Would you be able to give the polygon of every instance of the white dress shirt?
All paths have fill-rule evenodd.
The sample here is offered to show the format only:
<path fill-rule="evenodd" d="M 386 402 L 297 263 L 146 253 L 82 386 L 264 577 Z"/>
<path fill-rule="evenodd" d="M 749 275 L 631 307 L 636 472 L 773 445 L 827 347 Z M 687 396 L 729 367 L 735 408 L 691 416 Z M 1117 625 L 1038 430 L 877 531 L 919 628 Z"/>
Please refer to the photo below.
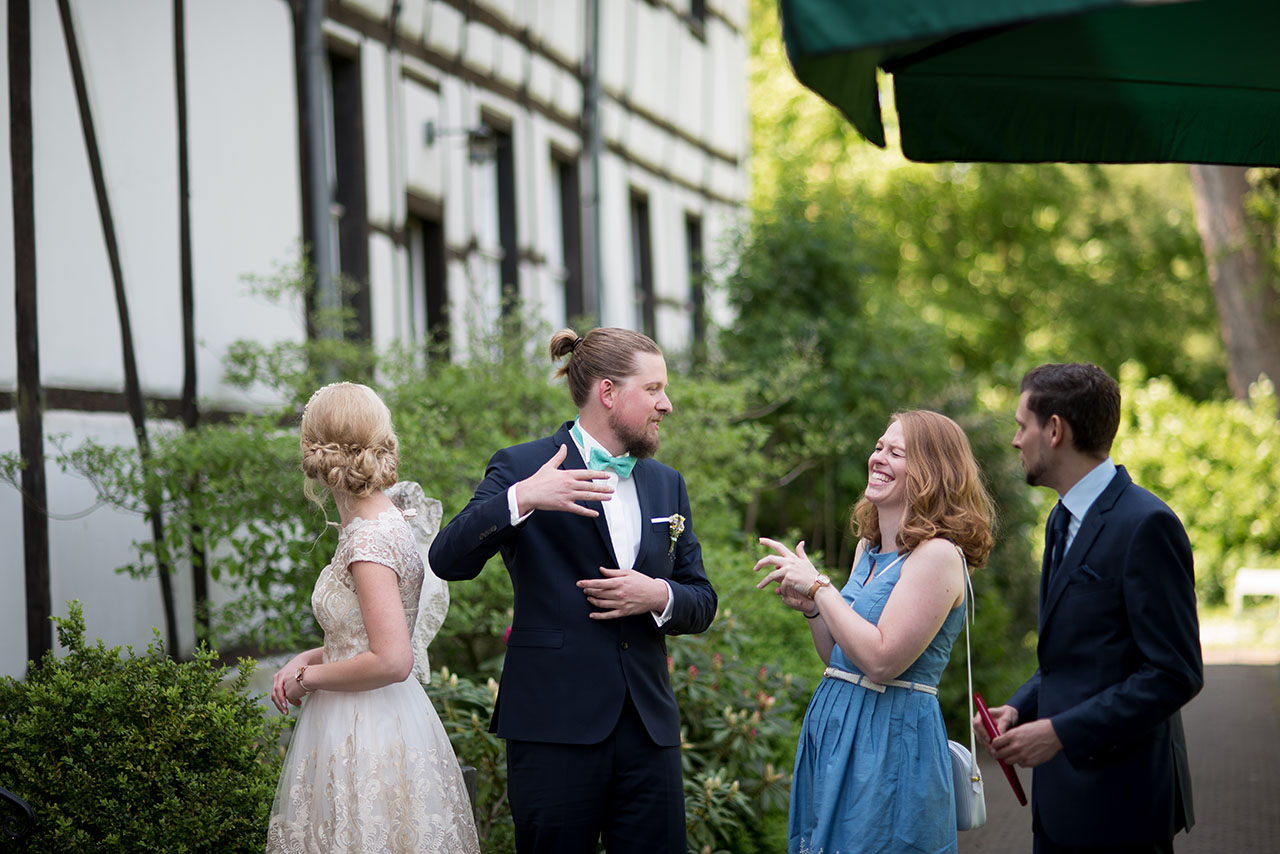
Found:
<path fill-rule="evenodd" d="M 610 500 L 601 502 L 605 520 L 615 555 L 621 569 L 633 569 L 640 545 L 642 530 L 642 519 L 634 476 L 620 478 L 616 472 L 607 469 L 607 483 L 615 489 Z M 583 460 L 589 459 L 590 449 L 597 446 L 602 452 L 609 452 L 578 423 L 577 428 L 582 440 L 572 437 Z M 526 520 L 533 511 L 520 515 L 516 494 L 516 483 L 508 489 L 508 504 L 512 526 L 517 525 Z M 673 609 L 673 596 L 670 583 L 661 578 L 667 590 L 666 605 L 661 612 L 651 611 L 657 625 L 661 626 L 671 618 Z"/>
<path fill-rule="evenodd" d="M 1067 535 L 1063 548 L 1063 555 L 1069 549 L 1081 525 L 1083 517 L 1116 475 L 1117 468 L 1112 459 L 1108 457 L 1083 477 L 1060 499 L 1070 516 Z"/>

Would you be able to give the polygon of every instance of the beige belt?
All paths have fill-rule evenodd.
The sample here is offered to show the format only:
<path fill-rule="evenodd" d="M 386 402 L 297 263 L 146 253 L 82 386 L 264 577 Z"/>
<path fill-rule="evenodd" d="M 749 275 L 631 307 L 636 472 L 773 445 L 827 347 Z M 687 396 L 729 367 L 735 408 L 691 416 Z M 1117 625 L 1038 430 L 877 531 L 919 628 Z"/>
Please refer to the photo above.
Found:
<path fill-rule="evenodd" d="M 861 686 L 878 693 L 884 693 L 888 686 L 904 688 L 936 696 L 939 692 L 936 686 L 911 681 L 897 680 L 888 680 L 882 683 L 874 681 L 861 674 L 856 674 L 833 667 L 828 666 L 823 672 L 826 677 L 837 678 L 855 685 Z"/>

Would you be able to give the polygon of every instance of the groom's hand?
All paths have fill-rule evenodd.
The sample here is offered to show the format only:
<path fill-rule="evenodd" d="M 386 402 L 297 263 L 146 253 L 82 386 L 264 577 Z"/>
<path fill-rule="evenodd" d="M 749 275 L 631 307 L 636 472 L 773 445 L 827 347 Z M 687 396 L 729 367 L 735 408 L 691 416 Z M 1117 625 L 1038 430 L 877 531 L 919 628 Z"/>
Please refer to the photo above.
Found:
<path fill-rule="evenodd" d="M 590 517 L 599 516 L 598 512 L 575 503 L 581 501 L 608 501 L 614 491 L 612 486 L 604 482 L 610 478 L 608 472 L 579 469 L 563 470 L 559 468 L 567 455 L 567 446 L 561 445 L 553 457 L 531 476 L 516 484 L 516 499 L 519 513 L 523 515 L 533 510 L 558 510 Z"/>
<path fill-rule="evenodd" d="M 588 602 L 601 610 L 588 614 L 592 619 L 603 620 L 651 612 L 662 612 L 666 607 L 669 588 L 665 582 L 634 570 L 599 567 L 603 578 L 579 580 L 576 585 L 586 594 Z"/>

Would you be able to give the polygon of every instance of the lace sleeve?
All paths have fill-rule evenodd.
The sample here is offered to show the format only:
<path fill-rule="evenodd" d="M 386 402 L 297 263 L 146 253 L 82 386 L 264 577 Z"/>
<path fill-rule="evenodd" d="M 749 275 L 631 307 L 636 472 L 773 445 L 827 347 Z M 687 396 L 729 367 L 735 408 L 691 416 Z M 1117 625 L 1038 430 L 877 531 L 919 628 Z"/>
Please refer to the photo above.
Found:
<path fill-rule="evenodd" d="M 403 577 L 406 568 L 403 563 L 392 532 L 375 525 L 364 525 L 351 532 L 347 548 L 343 557 L 347 576 L 351 564 L 360 561 L 370 562 L 385 566 L 393 570 L 398 578 Z"/>

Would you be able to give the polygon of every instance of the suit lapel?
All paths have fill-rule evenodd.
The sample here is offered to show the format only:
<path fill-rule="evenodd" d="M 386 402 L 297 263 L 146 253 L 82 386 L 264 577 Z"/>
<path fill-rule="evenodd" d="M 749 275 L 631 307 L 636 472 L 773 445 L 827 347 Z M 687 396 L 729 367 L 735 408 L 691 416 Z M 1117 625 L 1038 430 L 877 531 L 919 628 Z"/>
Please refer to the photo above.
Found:
<path fill-rule="evenodd" d="M 567 422 L 555 433 L 554 440 L 555 444 L 563 444 L 568 447 L 565 459 L 560 466 L 561 470 L 585 470 L 587 467 L 570 432 L 571 422 Z M 614 567 L 618 566 L 618 561 L 613 548 L 612 540 L 605 517 L 602 502 L 596 501 L 581 502 L 581 504 L 596 511 L 597 515 L 590 520 L 601 538 L 602 544 Z"/>
<path fill-rule="evenodd" d="M 1067 586 L 1067 580 L 1072 570 L 1079 566 L 1097 538 L 1106 526 L 1108 516 L 1121 494 L 1131 481 L 1123 467 L 1119 466 L 1115 475 L 1087 512 L 1071 545 L 1064 555 L 1062 563 L 1046 582 L 1042 575 L 1042 604 L 1038 629 L 1042 634 L 1048 618 Z M 1043 571 L 1047 570 L 1048 560 L 1047 554 L 1043 561 Z"/>
<path fill-rule="evenodd" d="M 640 514 L 640 531 L 639 546 L 634 564 L 634 568 L 638 570 L 644 563 L 651 545 L 653 524 L 651 522 L 650 510 L 654 504 L 647 488 L 651 481 L 648 461 L 643 459 L 637 462 L 632 472 L 632 478 L 634 479 Z"/>

